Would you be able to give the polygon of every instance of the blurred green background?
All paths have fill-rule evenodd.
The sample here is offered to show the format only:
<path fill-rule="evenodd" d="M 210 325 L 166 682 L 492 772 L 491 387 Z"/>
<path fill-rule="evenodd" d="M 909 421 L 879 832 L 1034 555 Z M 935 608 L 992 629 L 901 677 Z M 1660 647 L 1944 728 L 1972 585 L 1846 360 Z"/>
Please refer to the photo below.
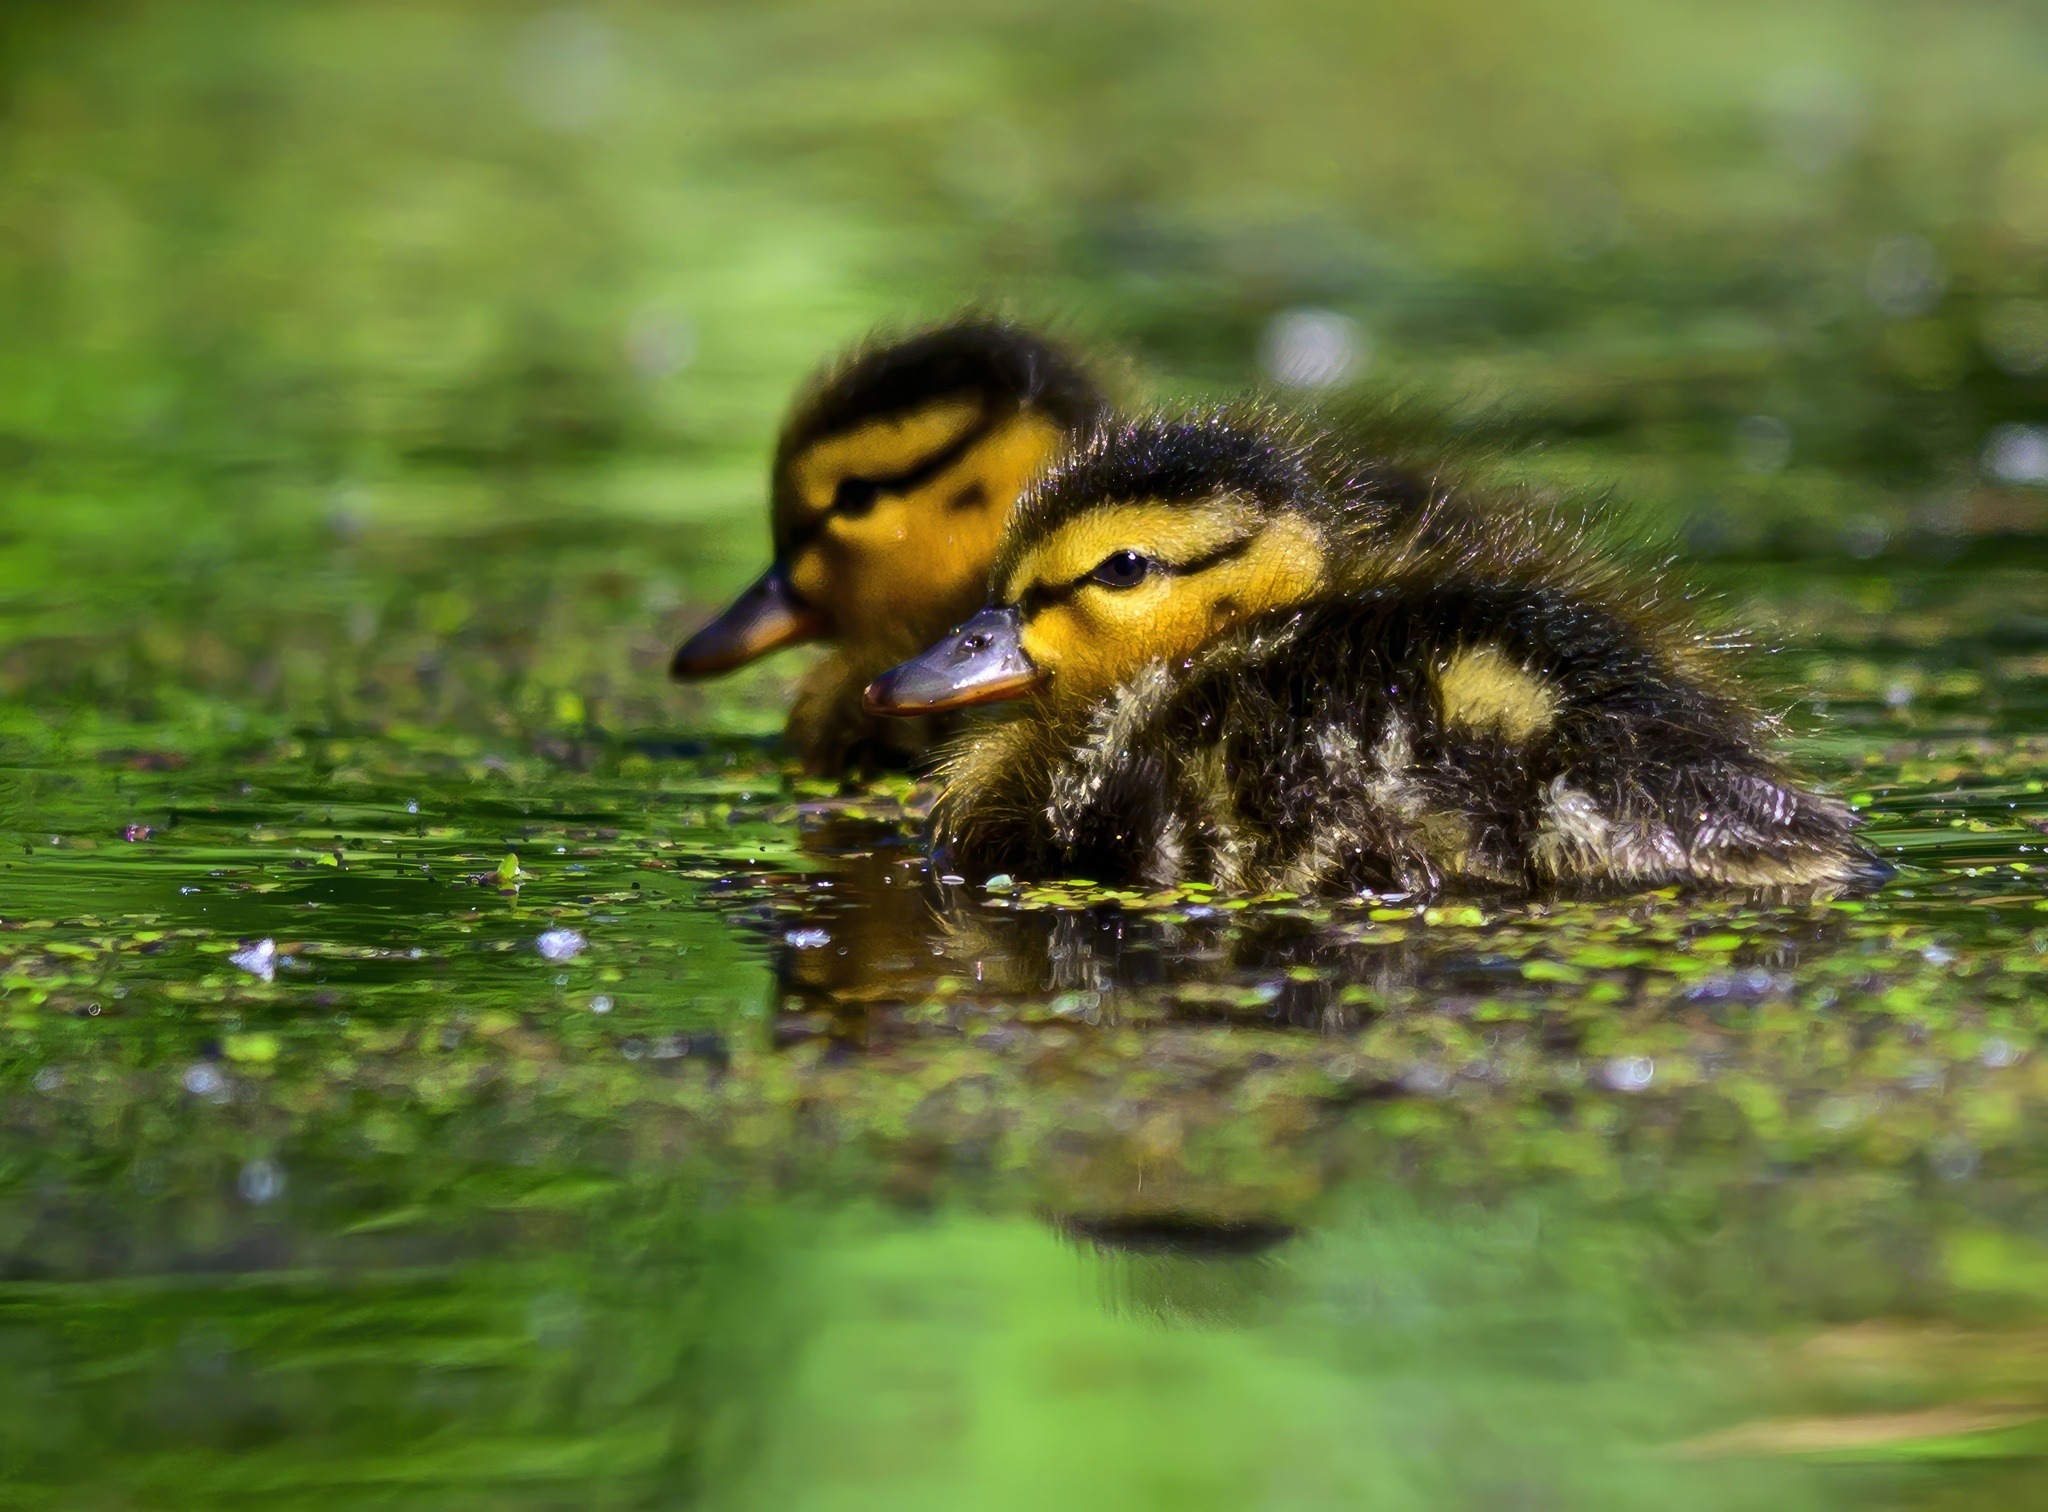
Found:
<path fill-rule="evenodd" d="M 1951 553 L 1974 535 L 2048 527 L 2048 28 L 2028 4 L 1455 3 L 1432 5 L 1150 3 L 382 4 L 13 0 L 0 20 L 0 436 L 5 465 L 0 685 L 34 702 L 193 722 L 264 714 L 327 722 L 760 727 L 781 673 L 707 694 L 661 687 L 659 653 L 677 627 L 759 564 L 765 449 L 793 384 L 860 334 L 981 303 L 1052 324 L 1125 362 L 1141 394 L 1234 393 L 1287 369 L 1287 312 L 1325 312 L 1323 377 L 1379 384 L 1438 403 L 1543 479 L 1615 489 L 1702 555 Z"/>

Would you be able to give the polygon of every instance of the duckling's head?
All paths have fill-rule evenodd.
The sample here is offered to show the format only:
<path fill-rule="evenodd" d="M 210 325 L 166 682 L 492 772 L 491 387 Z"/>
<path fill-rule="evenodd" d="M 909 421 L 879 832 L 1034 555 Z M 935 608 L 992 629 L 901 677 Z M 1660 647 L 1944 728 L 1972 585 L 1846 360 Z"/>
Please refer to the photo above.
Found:
<path fill-rule="evenodd" d="M 1314 441 L 1272 427 L 1256 414 L 1218 412 L 1177 419 L 1146 418 L 1101 431 L 1030 490 L 1013 515 L 994 558 L 989 606 L 923 655 L 892 670 L 869 687 L 865 704 L 874 713 L 919 714 L 1032 694 L 1060 708 L 1092 705 L 1148 663 L 1182 661 L 1240 623 L 1310 601 L 1331 580 L 1336 542 L 1357 527 L 1358 500 L 1340 479 L 1335 485 Z"/>
<path fill-rule="evenodd" d="M 860 349 L 812 381 L 784 426 L 775 455 L 771 497 L 774 564 L 734 605 L 675 652 L 671 674 L 686 679 L 727 670 L 783 646 L 824 638 L 899 656 L 928 641 L 979 601 L 1002 526 L 1025 483 L 1107 412 L 1106 401 L 1080 360 L 1053 341 L 1004 322 L 971 319 L 897 342 Z"/>

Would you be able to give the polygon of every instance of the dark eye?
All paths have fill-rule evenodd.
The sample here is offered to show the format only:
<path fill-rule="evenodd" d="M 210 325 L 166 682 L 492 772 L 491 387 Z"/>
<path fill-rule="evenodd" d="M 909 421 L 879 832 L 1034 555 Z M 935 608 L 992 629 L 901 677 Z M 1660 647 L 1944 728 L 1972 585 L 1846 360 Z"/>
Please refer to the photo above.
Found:
<path fill-rule="evenodd" d="M 1125 589 L 1133 587 L 1145 580 L 1154 565 L 1150 559 L 1134 551 L 1120 550 L 1106 557 L 1089 575 L 1092 582 L 1115 589 Z"/>
<path fill-rule="evenodd" d="M 836 487 L 832 508 L 836 512 L 853 518 L 863 515 L 871 510 L 882 492 L 881 485 L 872 480 L 858 477 L 847 477 L 840 480 Z"/>

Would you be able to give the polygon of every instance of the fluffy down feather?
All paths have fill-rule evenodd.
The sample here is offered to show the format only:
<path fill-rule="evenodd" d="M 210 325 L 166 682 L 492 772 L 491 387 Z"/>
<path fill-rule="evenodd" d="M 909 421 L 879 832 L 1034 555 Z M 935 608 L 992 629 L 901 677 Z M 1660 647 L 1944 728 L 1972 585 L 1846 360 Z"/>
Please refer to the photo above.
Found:
<path fill-rule="evenodd" d="M 1430 485 L 1347 457 L 1337 442 L 1238 410 L 1132 422 L 1102 434 L 1025 496 L 999 547 L 994 583 L 1058 530 L 1101 506 L 1140 500 L 1199 509 L 1222 497 L 1317 521 L 1328 543 L 1327 573 L 1311 599 L 1252 614 L 1182 661 L 1147 660 L 1103 699 L 1077 705 L 1048 694 L 966 743 L 947 766 L 935 837 L 959 867 L 1160 883 L 1194 879 L 1237 890 L 1619 889 L 1676 884 L 1839 887 L 1877 882 L 1889 871 L 1856 841 L 1850 809 L 1799 784 L 1767 747 L 1772 731 L 1723 666 L 1725 649 L 1645 580 L 1589 546 L 1595 520 Z"/>

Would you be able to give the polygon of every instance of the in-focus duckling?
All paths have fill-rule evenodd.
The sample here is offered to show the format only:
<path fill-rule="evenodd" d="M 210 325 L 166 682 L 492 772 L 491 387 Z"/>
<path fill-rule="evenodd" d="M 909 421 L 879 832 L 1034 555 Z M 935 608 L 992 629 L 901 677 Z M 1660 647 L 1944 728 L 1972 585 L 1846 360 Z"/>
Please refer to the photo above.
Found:
<path fill-rule="evenodd" d="M 1022 697 L 1018 716 L 973 738 L 947 766 L 935 837 L 957 867 L 1239 889 L 1426 891 L 1447 885 L 1516 890 L 1639 888 L 1670 884 L 1835 887 L 1879 881 L 1888 870 L 1857 843 L 1850 809 L 1799 785 L 1765 747 L 1770 728 L 1721 669 L 1719 650 L 1649 588 L 1585 546 L 1583 523 L 1529 508 L 1415 512 L 1321 436 L 1274 431 L 1257 415 L 1223 412 L 1182 419 L 1141 419 L 1101 432 L 1026 493 L 997 550 L 988 609 L 868 690 L 877 713 L 917 713 Z"/>
<path fill-rule="evenodd" d="M 804 678 L 785 731 L 809 771 L 828 775 L 855 765 L 907 765 L 919 760 L 932 742 L 932 721 L 877 721 L 861 709 L 861 690 L 877 673 L 932 641 L 980 605 L 1000 529 L 1022 487 L 1079 433 L 1103 419 L 1107 404 L 1083 362 L 1057 342 L 1002 321 L 971 320 L 857 350 L 814 379 L 796 402 L 778 441 L 770 484 L 774 563 L 729 609 L 676 650 L 671 675 L 686 680 L 729 670 L 781 647 L 817 640 L 837 641 L 837 650 Z"/>

